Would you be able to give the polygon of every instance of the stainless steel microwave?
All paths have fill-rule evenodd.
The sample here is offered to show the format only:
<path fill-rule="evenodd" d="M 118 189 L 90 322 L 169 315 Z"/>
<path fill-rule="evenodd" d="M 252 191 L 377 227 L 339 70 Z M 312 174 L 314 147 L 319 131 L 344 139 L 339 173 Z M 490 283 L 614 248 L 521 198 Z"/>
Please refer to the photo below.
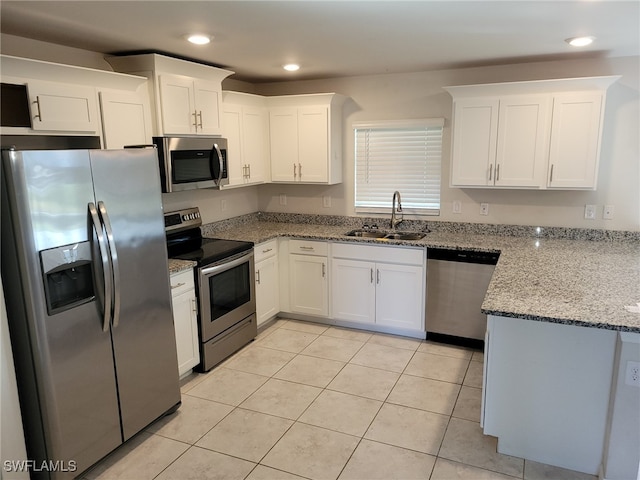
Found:
<path fill-rule="evenodd" d="M 227 151 L 227 140 L 220 137 L 153 137 L 153 143 L 157 148 L 159 160 L 162 189 L 164 193 L 203 188 L 219 188 L 224 185 L 228 184 Z"/>

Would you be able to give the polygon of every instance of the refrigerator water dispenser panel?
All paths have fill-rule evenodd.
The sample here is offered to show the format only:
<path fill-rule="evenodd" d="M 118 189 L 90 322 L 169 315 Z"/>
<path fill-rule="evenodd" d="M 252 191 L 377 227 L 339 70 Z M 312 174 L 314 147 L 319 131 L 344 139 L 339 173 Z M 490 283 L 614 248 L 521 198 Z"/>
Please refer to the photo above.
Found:
<path fill-rule="evenodd" d="M 95 299 L 91 249 L 90 242 L 81 242 L 41 251 L 40 253 L 48 315 L 53 315 L 75 307 L 91 301 Z"/>

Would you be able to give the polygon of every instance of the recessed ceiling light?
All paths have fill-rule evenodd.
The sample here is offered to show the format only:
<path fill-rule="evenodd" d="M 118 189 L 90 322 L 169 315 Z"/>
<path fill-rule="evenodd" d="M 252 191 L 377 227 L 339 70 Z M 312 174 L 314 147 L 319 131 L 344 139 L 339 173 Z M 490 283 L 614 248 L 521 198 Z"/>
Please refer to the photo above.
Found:
<path fill-rule="evenodd" d="M 192 35 L 187 35 L 186 38 L 189 42 L 198 45 L 205 45 L 211 42 L 211 37 L 207 35 L 199 34 L 190 34 Z"/>
<path fill-rule="evenodd" d="M 569 38 L 565 40 L 569 45 L 576 47 L 581 47 L 589 45 L 595 40 L 595 37 L 591 36 L 585 36 L 583 37 L 577 37 Z"/>
<path fill-rule="evenodd" d="M 284 69 L 290 72 L 292 72 L 296 71 L 300 69 L 300 66 L 296 64 L 287 64 L 283 66 Z"/>

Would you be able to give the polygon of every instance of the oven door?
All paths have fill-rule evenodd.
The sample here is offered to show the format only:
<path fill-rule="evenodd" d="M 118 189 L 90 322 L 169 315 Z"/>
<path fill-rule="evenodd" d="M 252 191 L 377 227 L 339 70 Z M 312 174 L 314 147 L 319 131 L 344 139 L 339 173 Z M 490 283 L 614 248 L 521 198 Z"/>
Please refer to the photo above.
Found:
<path fill-rule="evenodd" d="M 256 312 L 254 285 L 253 280 L 255 276 L 254 259 L 254 251 L 250 250 L 213 265 L 199 268 L 199 274 L 198 278 L 199 288 L 201 342 L 207 342 L 250 315 Z"/>

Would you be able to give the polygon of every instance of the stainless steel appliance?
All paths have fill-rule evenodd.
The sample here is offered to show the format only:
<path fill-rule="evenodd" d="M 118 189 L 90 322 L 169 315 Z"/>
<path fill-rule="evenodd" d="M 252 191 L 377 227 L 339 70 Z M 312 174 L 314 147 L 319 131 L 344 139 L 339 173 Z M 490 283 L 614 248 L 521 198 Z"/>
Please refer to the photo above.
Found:
<path fill-rule="evenodd" d="M 81 150 L 29 151 L 4 150 L 2 154 L 2 192 L 1 259 L 2 275 L 28 455 L 32 462 L 31 478 L 70 478 L 78 475 L 161 416 L 176 409 L 181 404 L 161 199 L 155 149 L 117 151 Z"/>
<path fill-rule="evenodd" d="M 171 258 L 196 261 L 195 280 L 197 290 L 201 362 L 198 369 L 202 371 L 207 371 L 252 340 L 257 334 L 257 324 L 254 280 L 255 276 L 253 243 L 240 241 L 207 238 L 203 238 L 200 229 L 201 219 L 198 207 L 164 214 L 169 254 Z"/>
<path fill-rule="evenodd" d="M 481 311 L 481 306 L 498 259 L 499 254 L 472 251 L 429 248 L 427 252 L 427 275 L 426 320 L 427 339 L 477 347 L 483 347 L 486 328 L 486 316 Z"/>
<path fill-rule="evenodd" d="M 172 192 L 202 188 L 218 188 L 229 183 L 227 163 L 227 140 L 219 137 L 203 137 L 153 137 L 153 143 L 157 147 L 160 165 L 160 173 L 163 192 Z"/>

